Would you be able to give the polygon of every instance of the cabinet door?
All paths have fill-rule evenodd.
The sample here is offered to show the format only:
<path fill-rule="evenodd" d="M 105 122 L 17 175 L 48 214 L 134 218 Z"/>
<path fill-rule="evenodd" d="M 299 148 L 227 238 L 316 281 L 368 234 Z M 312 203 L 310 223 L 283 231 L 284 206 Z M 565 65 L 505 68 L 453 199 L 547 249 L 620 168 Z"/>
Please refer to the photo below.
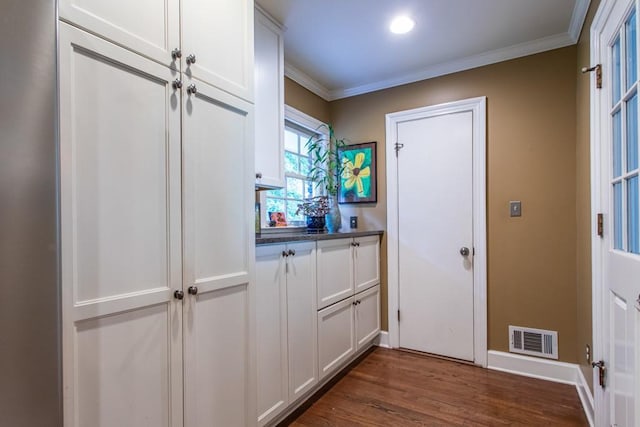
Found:
<path fill-rule="evenodd" d="M 318 312 L 318 346 L 320 373 L 320 378 L 323 378 L 342 366 L 347 359 L 355 352 L 354 323 L 354 297 L 351 297 L 330 306 Z"/>
<path fill-rule="evenodd" d="M 305 242 L 303 243 L 291 243 L 287 245 L 290 254 L 287 258 L 287 295 L 289 354 L 289 394 L 291 402 L 300 397 L 317 383 L 318 379 L 317 346 L 317 317 L 316 294 L 316 251 L 314 242 Z"/>
<path fill-rule="evenodd" d="M 253 101 L 254 72 L 253 66 L 254 46 L 254 2 L 250 0 L 181 0 L 181 18 L 183 72 L 251 102 Z M 190 54 L 195 56 L 195 63 L 187 64 Z"/>
<path fill-rule="evenodd" d="M 287 355 L 287 295 L 285 271 L 285 245 L 268 245 L 256 247 L 256 299 L 258 303 L 256 309 L 257 364 L 258 426 L 264 425 L 283 410 L 288 404 L 289 385 L 288 374 L 289 365 Z"/>
<path fill-rule="evenodd" d="M 257 9 L 255 23 L 255 122 L 256 134 L 255 138 L 256 160 L 256 185 L 267 188 L 279 188 L 284 187 L 283 143 L 284 133 L 284 83 L 283 42 L 282 31 L 277 25 Z"/>
<path fill-rule="evenodd" d="M 318 308 L 323 308 L 333 303 L 353 295 L 354 294 L 353 267 L 353 248 L 351 239 L 337 239 L 335 240 L 326 240 L 317 242 L 318 251 L 317 255 L 318 263 L 318 283 L 317 287 L 318 295 Z"/>
<path fill-rule="evenodd" d="M 354 251 L 354 269 L 355 293 L 360 292 L 380 283 L 379 269 L 380 261 L 379 248 L 380 250 L 379 240 L 379 236 L 367 236 L 354 239 L 356 245 Z"/>
<path fill-rule="evenodd" d="M 168 68 L 61 22 L 60 27 L 60 153 L 62 276 L 62 293 L 65 426 L 129 426 L 133 425 L 178 426 L 182 424 L 182 304 L 173 298 L 174 291 L 181 288 L 181 246 L 180 95 L 171 88 L 172 74 Z"/>
<path fill-rule="evenodd" d="M 378 285 L 355 295 L 356 308 L 355 311 L 356 345 L 356 351 L 365 346 L 379 334 L 380 330 L 380 286 Z"/>
<path fill-rule="evenodd" d="M 241 426 L 255 423 L 257 416 L 255 405 L 255 350 L 253 338 L 255 323 L 255 289 L 251 280 L 255 263 L 253 223 L 254 207 L 252 105 L 201 82 L 189 79 L 184 86 L 196 85 L 197 93 L 183 94 L 183 202 L 185 314 L 184 342 L 185 360 L 185 422 L 187 426 Z M 187 295 L 189 287 L 197 288 L 197 295 Z"/>
<path fill-rule="evenodd" d="M 179 32 L 179 0 L 167 0 L 163 1 L 149 0 L 138 0 L 134 1 L 126 0 L 59 0 L 59 15 L 62 20 L 69 22 L 165 65 L 176 67 L 180 65 L 175 63 L 171 55 L 172 50 L 180 47 Z"/>

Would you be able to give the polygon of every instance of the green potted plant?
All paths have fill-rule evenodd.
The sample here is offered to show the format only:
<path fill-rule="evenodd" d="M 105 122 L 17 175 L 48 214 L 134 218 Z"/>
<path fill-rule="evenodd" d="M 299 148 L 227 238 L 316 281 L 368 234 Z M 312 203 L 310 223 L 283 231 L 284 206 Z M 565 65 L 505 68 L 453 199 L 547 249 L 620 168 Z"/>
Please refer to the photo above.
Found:
<path fill-rule="evenodd" d="M 337 199 L 340 177 L 343 167 L 341 160 L 338 153 L 339 149 L 347 145 L 345 139 L 341 139 L 336 137 L 333 127 L 330 125 L 322 125 L 318 130 L 325 128 L 327 133 L 318 133 L 310 137 L 306 143 L 306 147 L 311 157 L 311 167 L 309 175 L 310 179 L 316 182 L 316 186 L 324 189 L 324 195 L 327 199 L 328 209 L 326 216 L 326 225 L 329 232 L 337 232 L 341 227 L 341 216 Z"/>

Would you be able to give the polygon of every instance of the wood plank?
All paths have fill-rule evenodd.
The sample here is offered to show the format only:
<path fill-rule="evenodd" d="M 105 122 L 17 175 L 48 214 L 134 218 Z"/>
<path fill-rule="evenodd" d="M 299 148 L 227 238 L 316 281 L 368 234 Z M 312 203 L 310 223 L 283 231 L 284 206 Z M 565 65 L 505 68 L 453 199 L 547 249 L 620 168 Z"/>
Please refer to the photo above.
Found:
<path fill-rule="evenodd" d="M 308 409 L 293 421 L 286 420 L 281 425 L 312 427 L 323 426 L 401 426 L 407 425 L 452 426 L 541 425 L 587 426 L 588 422 L 582 409 L 575 387 L 481 368 L 466 364 L 394 350 L 376 348 L 354 367 Z"/>

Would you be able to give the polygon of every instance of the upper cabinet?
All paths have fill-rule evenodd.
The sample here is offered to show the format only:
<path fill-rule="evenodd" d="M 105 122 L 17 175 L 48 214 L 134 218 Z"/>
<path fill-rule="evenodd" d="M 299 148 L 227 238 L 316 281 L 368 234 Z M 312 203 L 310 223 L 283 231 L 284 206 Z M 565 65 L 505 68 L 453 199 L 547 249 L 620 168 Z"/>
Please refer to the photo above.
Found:
<path fill-rule="evenodd" d="M 147 0 L 126 1 L 122 0 L 103 1 L 99 0 L 60 0 L 60 18 L 160 63 L 168 66 L 248 101 L 253 103 L 253 0 L 166 0 L 162 2 Z"/>
<path fill-rule="evenodd" d="M 254 69 L 253 53 L 254 49 L 254 4 L 253 0 L 181 0 L 182 60 L 182 71 L 192 76 L 253 103 Z"/>
<path fill-rule="evenodd" d="M 255 129 L 255 144 L 256 186 L 263 188 L 279 188 L 284 187 L 283 143 L 284 135 L 284 80 L 283 41 L 282 28 L 260 9 L 256 7 L 255 22 Z"/>

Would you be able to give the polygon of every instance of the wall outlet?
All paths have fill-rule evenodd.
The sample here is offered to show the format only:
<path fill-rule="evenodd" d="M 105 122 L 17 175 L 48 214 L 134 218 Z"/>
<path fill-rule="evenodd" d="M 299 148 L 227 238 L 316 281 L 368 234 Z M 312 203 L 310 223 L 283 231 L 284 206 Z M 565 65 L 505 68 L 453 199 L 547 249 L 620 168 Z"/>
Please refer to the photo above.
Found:
<path fill-rule="evenodd" d="M 519 201 L 510 201 L 510 216 L 513 217 L 519 217 L 522 215 L 521 206 L 521 202 Z"/>
<path fill-rule="evenodd" d="M 591 350 L 590 345 L 587 344 L 585 349 L 585 353 L 586 361 L 588 364 L 591 362 Z"/>
<path fill-rule="evenodd" d="M 356 229 L 358 226 L 358 217 L 356 216 L 351 216 L 350 219 L 350 228 L 352 229 Z"/>

